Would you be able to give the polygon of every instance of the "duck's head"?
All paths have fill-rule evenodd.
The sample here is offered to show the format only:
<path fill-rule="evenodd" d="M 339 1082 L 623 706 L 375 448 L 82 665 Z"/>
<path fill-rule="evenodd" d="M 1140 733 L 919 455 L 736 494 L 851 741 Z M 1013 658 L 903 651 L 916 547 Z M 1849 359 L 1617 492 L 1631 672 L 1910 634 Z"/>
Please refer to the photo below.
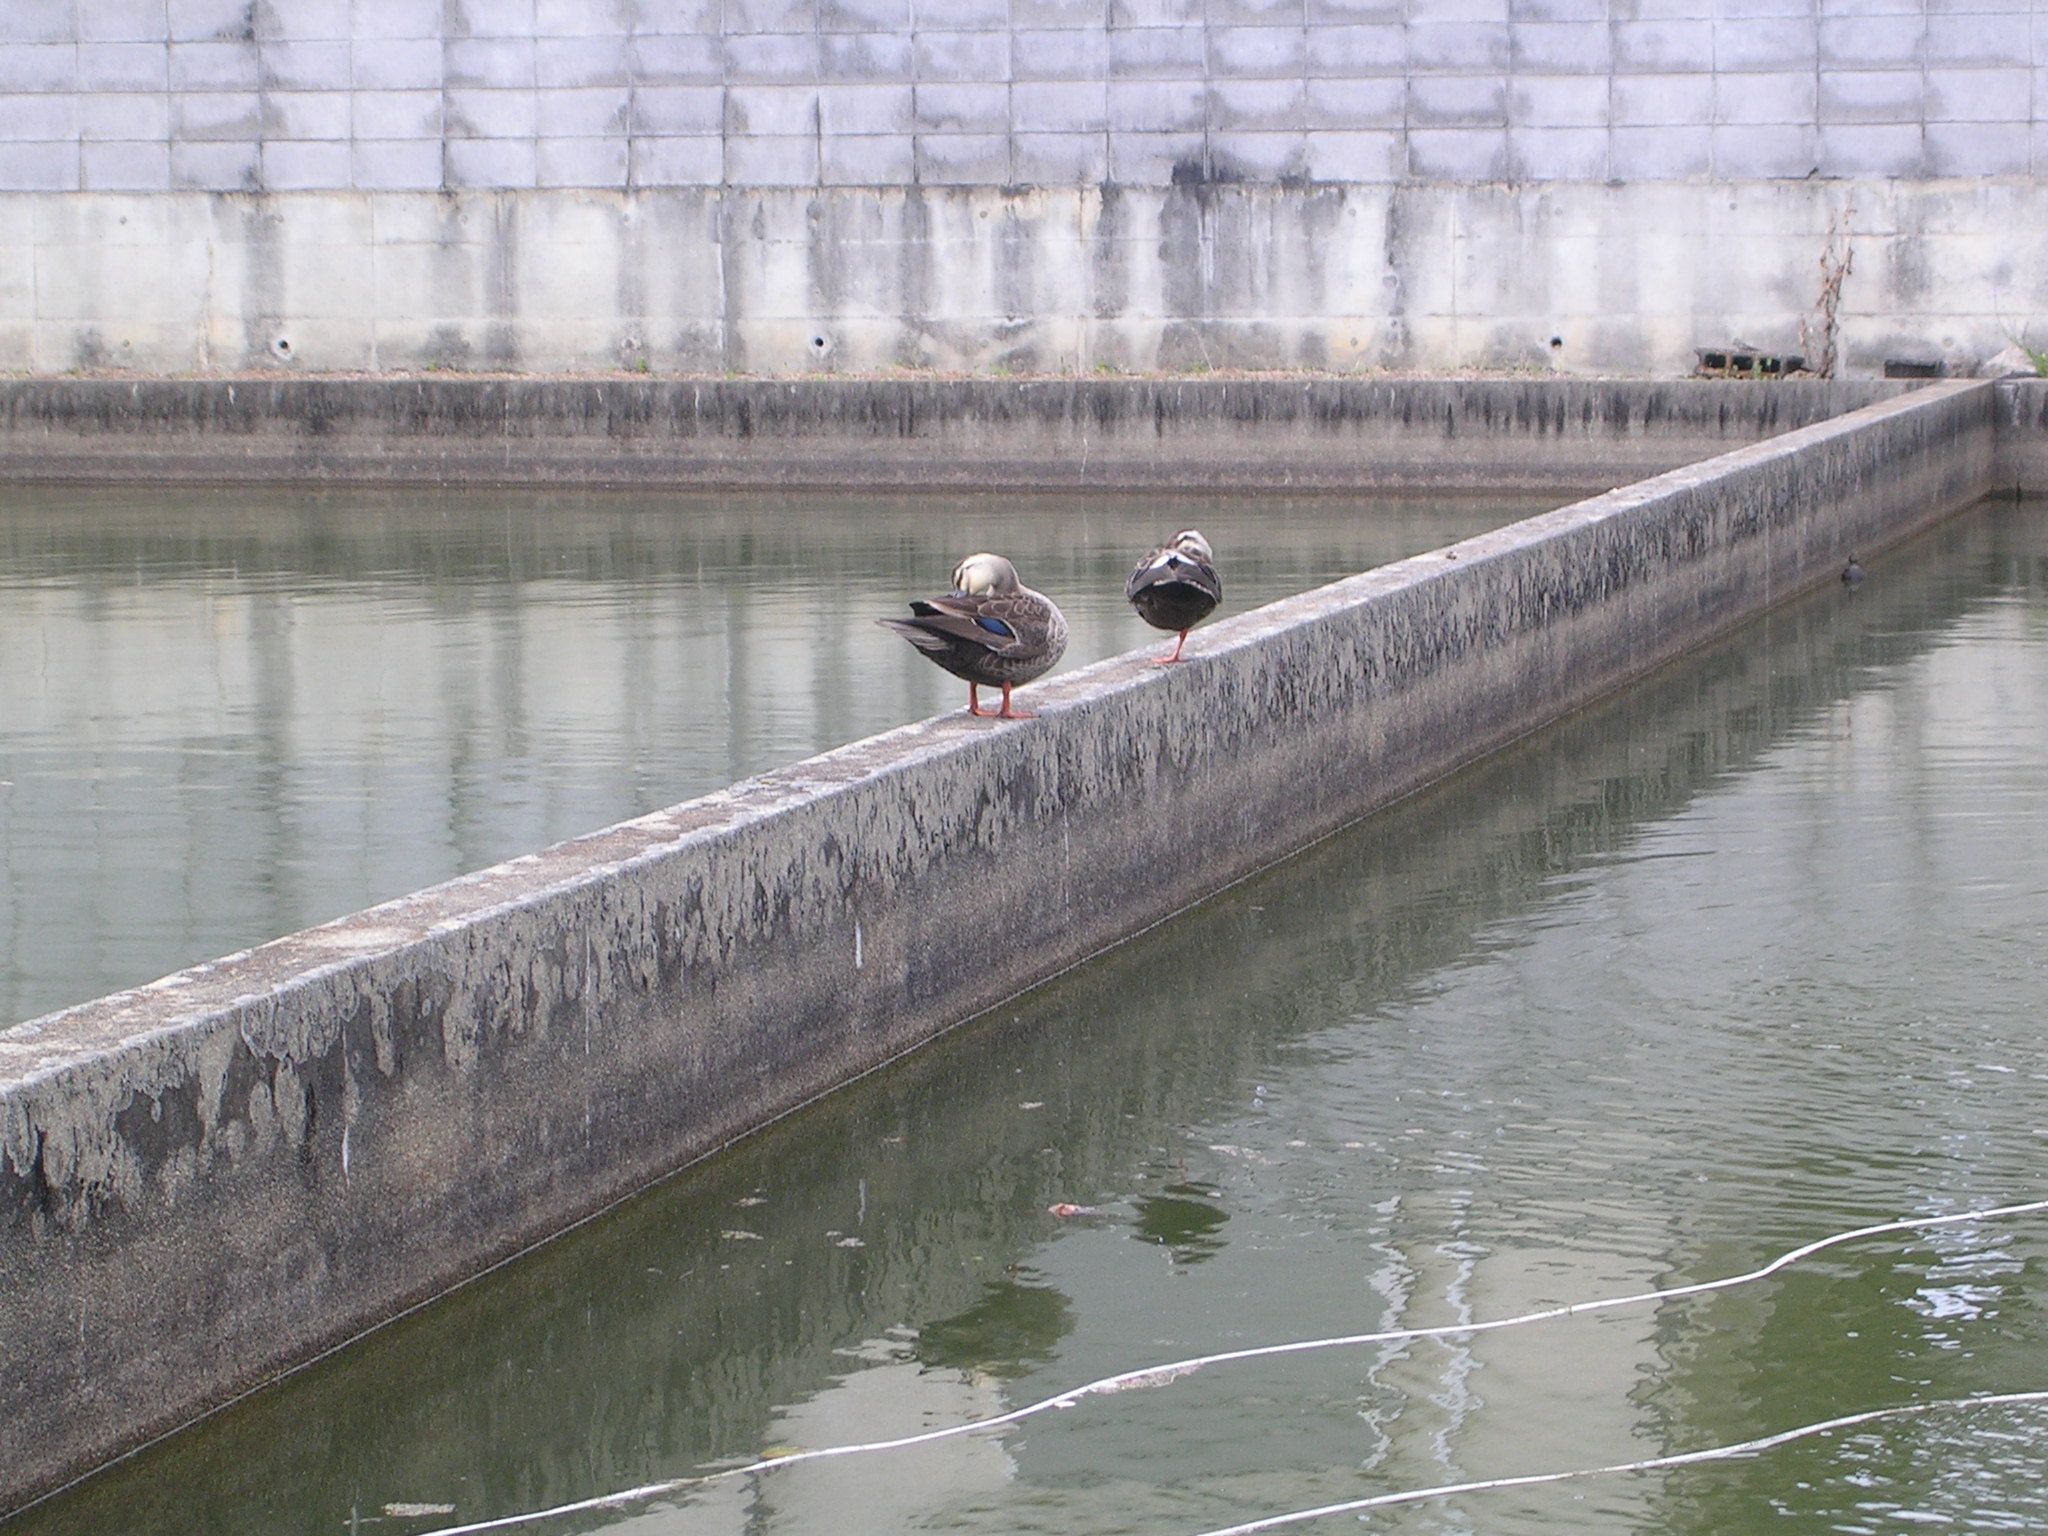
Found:
<path fill-rule="evenodd" d="M 954 590 L 966 596 L 1013 592 L 1019 589 L 1021 583 L 1014 565 L 1006 557 L 984 552 L 969 555 L 957 565 L 953 574 Z"/>
<path fill-rule="evenodd" d="M 1169 542 L 1168 547 L 1206 564 L 1213 564 L 1213 551 L 1208 541 L 1197 529 L 1187 529 L 1175 533 Z"/>

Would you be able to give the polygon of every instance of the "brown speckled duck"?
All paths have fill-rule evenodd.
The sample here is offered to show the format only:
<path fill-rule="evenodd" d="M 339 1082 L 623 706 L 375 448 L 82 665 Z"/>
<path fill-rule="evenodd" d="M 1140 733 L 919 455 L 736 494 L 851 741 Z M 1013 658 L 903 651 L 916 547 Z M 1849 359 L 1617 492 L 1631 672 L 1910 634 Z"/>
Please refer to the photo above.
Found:
<path fill-rule="evenodd" d="M 1169 541 L 1140 562 L 1127 581 L 1126 597 L 1142 618 L 1155 628 L 1179 632 L 1173 654 L 1156 660 L 1154 665 L 1170 665 L 1180 661 L 1188 631 L 1219 606 L 1223 588 L 1210 544 L 1198 530 L 1188 529 L 1175 533 Z"/>
<path fill-rule="evenodd" d="M 1067 644 L 1067 624 L 1058 607 L 1043 594 L 1022 585 L 1013 564 L 1002 556 L 979 552 L 963 559 L 953 573 L 954 590 L 945 597 L 910 602 L 913 618 L 886 618 L 876 621 L 902 635 L 938 665 L 969 683 L 969 713 L 1005 719 L 1032 718 L 1012 707 L 1011 688 L 1041 676 L 1058 662 Z M 1001 687 L 1003 701 L 999 711 L 982 711 L 977 700 L 979 686 Z"/>

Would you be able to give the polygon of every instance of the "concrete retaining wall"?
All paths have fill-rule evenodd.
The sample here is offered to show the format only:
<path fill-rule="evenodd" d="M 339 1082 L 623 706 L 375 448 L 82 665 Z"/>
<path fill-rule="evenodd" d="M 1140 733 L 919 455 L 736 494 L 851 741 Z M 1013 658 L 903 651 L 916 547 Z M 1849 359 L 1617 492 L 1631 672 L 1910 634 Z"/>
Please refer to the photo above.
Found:
<path fill-rule="evenodd" d="M 1538 379 L 1367 382 L 1339 380 L 799 381 L 257 379 L 0 381 L 0 472 L 17 479 L 127 481 L 280 479 L 385 482 L 682 484 L 697 489 L 789 486 L 1266 489 L 1413 486 L 1494 490 L 1603 488 L 1793 429 L 1900 392 L 1901 384 L 1687 380 L 1636 384 Z"/>
<path fill-rule="evenodd" d="M 1994 389 L 1939 385 L 1231 619 L 1197 635 L 1191 665 L 1161 673 L 1134 655 L 1055 678 L 1028 691 L 1042 718 L 1003 727 L 954 715 L 921 722 L 733 788 L 0 1035 L 0 1422 L 9 1426 L 0 1507 L 20 1500 L 293 1365 L 1261 866 L 1635 677 L 1983 494 L 1994 480 Z"/>
<path fill-rule="evenodd" d="M 0 367 L 35 369 L 611 367 L 798 373 L 820 368 L 1497 367 L 1660 376 L 1688 370 L 1696 346 L 1818 351 L 1824 252 L 1844 271 L 1838 315 L 1845 367 L 1868 374 L 1900 354 L 1970 366 L 2004 347 L 2048 295 L 2048 106 L 2035 0 L 950 0 L 294 0 L 18 0 L 0 7 Z"/>
<path fill-rule="evenodd" d="M 0 193 L 0 370 L 66 371 L 639 370 L 710 377 L 924 369 L 985 375 L 1269 369 L 1334 371 L 1512 369 L 1548 376 L 1682 377 L 1700 349 L 1742 346 L 1821 359 L 1834 335 L 1838 373 L 1875 377 L 1890 358 L 1941 363 L 1961 375 L 2020 338 L 2048 300 L 2048 180 L 2025 176 L 1825 181 L 1800 164 L 1779 180 L 1299 182 L 1201 180 L 1179 185 L 720 187 L 627 191 Z M 1840 279 L 1831 334 L 1822 303 L 1831 273 Z M 1674 143 L 1704 144 L 1705 128 L 1666 129 Z M 1919 130 L 1895 123 L 1882 131 L 1920 145 Z"/>
<path fill-rule="evenodd" d="M 2048 493 L 2048 379 L 2032 380 L 2023 379 L 2000 382 L 1997 396 L 1998 488 L 2014 496 Z"/>

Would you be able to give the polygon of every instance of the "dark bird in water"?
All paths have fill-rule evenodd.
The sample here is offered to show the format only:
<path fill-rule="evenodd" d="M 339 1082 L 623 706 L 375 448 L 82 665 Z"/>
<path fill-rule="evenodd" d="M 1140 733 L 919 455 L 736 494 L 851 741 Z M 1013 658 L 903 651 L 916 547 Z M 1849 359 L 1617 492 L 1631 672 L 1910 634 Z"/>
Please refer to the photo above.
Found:
<path fill-rule="evenodd" d="M 1153 627 L 1179 633 L 1173 654 L 1155 661 L 1156 666 L 1180 662 L 1188 631 L 1219 606 L 1223 588 L 1210 544 L 1199 531 L 1188 529 L 1179 532 L 1138 564 L 1126 583 L 1126 597 L 1142 618 Z"/>
<path fill-rule="evenodd" d="M 1865 578 L 1865 571 L 1852 553 L 1840 577 L 1842 584 L 1853 587 L 1861 583 Z"/>
<path fill-rule="evenodd" d="M 1033 718 L 1012 708 L 1012 686 L 1033 680 L 1053 668 L 1065 650 L 1068 632 L 1065 618 L 1049 597 L 1022 585 L 1013 564 L 1002 556 L 979 552 L 963 559 L 953 573 L 954 590 L 945 597 L 910 602 L 911 619 L 886 618 L 876 621 L 902 635 L 941 667 L 970 684 L 969 714 L 1007 719 Z M 979 686 L 1001 687 L 1003 700 L 999 711 L 983 711 L 978 703 Z"/>

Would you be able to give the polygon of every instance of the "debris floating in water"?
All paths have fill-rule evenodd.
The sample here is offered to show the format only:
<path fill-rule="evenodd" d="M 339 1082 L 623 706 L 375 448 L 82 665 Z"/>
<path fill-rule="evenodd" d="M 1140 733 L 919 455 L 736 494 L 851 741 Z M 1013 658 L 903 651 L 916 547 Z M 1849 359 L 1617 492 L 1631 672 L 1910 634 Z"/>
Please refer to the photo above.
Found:
<path fill-rule="evenodd" d="M 1048 1207 L 1048 1213 L 1056 1217 L 1063 1218 L 1099 1214 L 1101 1210 L 1097 1207 L 1067 1202 L 1058 1202 Z"/>
<path fill-rule="evenodd" d="M 1114 1383 L 1101 1389 L 1105 1393 L 1109 1393 L 1156 1388 L 1195 1373 L 1200 1367 L 1196 1364 L 1182 1362 L 1134 1373 L 1128 1373 L 1115 1379 Z"/>

